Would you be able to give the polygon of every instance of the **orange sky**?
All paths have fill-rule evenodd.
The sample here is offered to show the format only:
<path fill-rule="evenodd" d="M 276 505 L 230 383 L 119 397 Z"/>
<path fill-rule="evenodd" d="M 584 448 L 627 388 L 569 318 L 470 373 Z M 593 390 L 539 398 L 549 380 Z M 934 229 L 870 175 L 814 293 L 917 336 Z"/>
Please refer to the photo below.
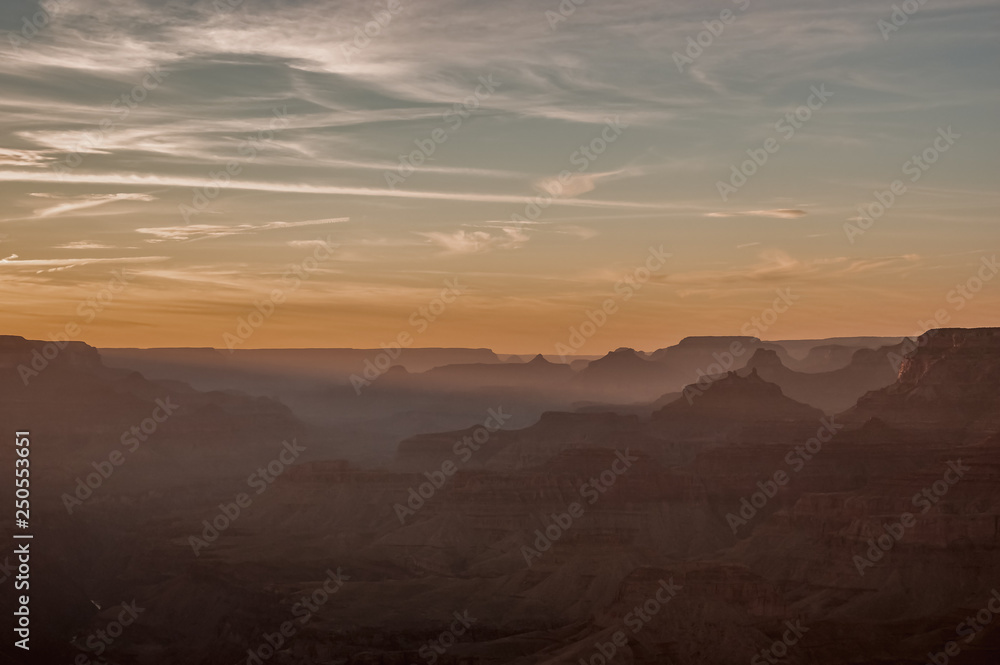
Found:
<path fill-rule="evenodd" d="M 552 353 L 560 343 L 591 355 L 626 345 L 650 351 L 691 335 L 733 335 L 756 329 L 764 339 L 917 334 L 937 315 L 953 326 L 996 326 L 1000 296 L 991 261 L 997 250 L 997 44 L 989 19 L 1000 7 L 977 0 L 885 36 L 876 27 L 886 8 L 861 2 L 764 6 L 737 1 L 734 21 L 690 62 L 675 58 L 719 11 L 695 2 L 640 0 L 626 7 L 590 3 L 554 25 L 534 2 L 408 4 L 361 47 L 354 40 L 372 18 L 368 3 L 247 4 L 234 12 L 88 0 L 39 6 L 52 14 L 29 38 L 13 4 L 0 11 L 0 26 L 15 35 L 0 64 L 0 308 L 4 333 L 43 339 L 75 329 L 74 337 L 98 346 L 374 347 L 411 333 L 414 346 L 488 347 L 509 353 Z M 795 299 L 762 328 L 753 323 L 788 289 Z M 279 299 L 257 325 L 243 324 L 261 300 Z M 462 294 L 436 304 L 450 279 Z M 108 282 L 123 271 L 127 284 L 112 293 Z M 652 250 L 668 254 L 649 266 Z"/>

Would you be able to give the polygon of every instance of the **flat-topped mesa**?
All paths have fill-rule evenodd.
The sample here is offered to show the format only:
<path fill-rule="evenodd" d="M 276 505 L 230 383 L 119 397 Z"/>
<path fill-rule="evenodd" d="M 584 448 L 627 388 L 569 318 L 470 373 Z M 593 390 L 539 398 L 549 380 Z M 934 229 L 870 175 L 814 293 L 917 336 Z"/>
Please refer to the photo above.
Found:
<path fill-rule="evenodd" d="M 670 360 L 691 355 L 696 358 L 711 358 L 712 352 L 724 353 L 729 351 L 733 348 L 746 349 L 756 348 L 764 343 L 758 338 L 750 336 L 690 336 L 682 339 L 675 345 L 658 349 L 650 354 L 650 359 L 657 362 Z"/>
<path fill-rule="evenodd" d="M 976 328 L 945 328 L 931 329 L 921 335 L 919 339 L 927 339 L 926 343 L 921 343 L 920 346 L 930 348 L 944 348 L 954 346 L 977 346 L 981 348 L 1000 348 L 1000 327 L 980 327 Z"/>
<path fill-rule="evenodd" d="M 28 340 L 21 336 L 7 335 L 0 335 L 0 367 L 16 368 L 20 365 L 37 372 L 55 362 L 64 363 L 69 366 L 78 367 L 96 367 L 102 365 L 99 350 L 79 341 L 60 341 Z"/>
<path fill-rule="evenodd" d="M 688 336 L 679 341 L 677 346 L 709 346 L 713 347 L 721 345 L 728 345 L 734 342 L 740 342 L 746 345 L 760 344 L 762 340 L 754 336 Z"/>
<path fill-rule="evenodd" d="M 896 353 L 903 347 L 899 344 L 873 349 L 863 348 L 855 350 L 852 354 L 848 366 L 858 366 L 884 363 L 889 356 L 889 354 Z"/>
<path fill-rule="evenodd" d="M 772 349 L 762 348 L 757 348 L 745 367 L 753 369 L 767 367 L 784 367 L 782 360 L 776 351 Z"/>
<path fill-rule="evenodd" d="M 838 344 L 824 344 L 809 349 L 804 358 L 799 361 L 795 368 L 801 371 L 827 371 L 844 367 L 850 363 L 857 347 Z"/>
<path fill-rule="evenodd" d="M 575 372 L 566 364 L 552 363 L 539 354 L 529 362 L 457 364 L 439 366 L 414 375 L 414 379 L 424 385 L 436 385 L 455 388 L 484 386 L 499 387 L 504 386 L 538 390 L 559 386 L 573 379 Z"/>

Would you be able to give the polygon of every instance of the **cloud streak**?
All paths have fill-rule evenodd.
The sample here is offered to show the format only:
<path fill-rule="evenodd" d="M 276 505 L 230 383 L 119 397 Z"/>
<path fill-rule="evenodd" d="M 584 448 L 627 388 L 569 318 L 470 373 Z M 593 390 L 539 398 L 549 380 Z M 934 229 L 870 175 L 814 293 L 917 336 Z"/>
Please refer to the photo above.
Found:
<path fill-rule="evenodd" d="M 37 274 L 57 272 L 90 265 L 103 264 L 141 264 L 170 260 L 165 256 L 123 257 L 109 258 L 71 258 L 49 259 L 21 259 L 16 253 L 0 260 L 0 272 L 10 269 L 14 271 L 25 269 L 39 268 L 33 271 Z"/>
<path fill-rule="evenodd" d="M 527 233 L 517 227 L 510 226 L 498 230 L 498 232 L 484 231 L 468 231 L 463 228 L 451 233 L 441 232 L 419 232 L 418 235 L 424 237 L 431 243 L 444 249 L 445 253 L 456 254 L 472 254 L 500 250 L 515 249 L 524 245 L 529 239 Z"/>
<path fill-rule="evenodd" d="M 807 215 L 807 211 L 799 209 L 771 209 L 769 210 L 755 210 L 732 212 L 714 212 L 705 214 L 709 217 L 725 218 L 729 217 L 764 217 L 778 219 L 795 219 L 803 217 Z"/>
<path fill-rule="evenodd" d="M 74 197 L 63 197 L 51 194 L 41 193 L 32 193 L 31 196 L 43 198 L 61 202 L 52 206 L 36 209 L 34 213 L 36 217 L 43 218 L 52 217 L 63 214 L 100 206 L 119 201 L 140 201 L 147 202 L 157 200 L 154 196 L 148 194 L 132 193 L 99 194 L 85 195 Z"/>
<path fill-rule="evenodd" d="M 292 222 L 277 221 L 261 224 L 218 225 L 200 224 L 177 226 L 142 228 L 136 229 L 137 233 L 155 236 L 145 241 L 149 243 L 155 243 L 167 241 L 175 241 L 182 242 L 249 234 L 265 231 L 303 227 L 327 225 L 347 222 L 350 218 L 345 217 Z"/>
<path fill-rule="evenodd" d="M 432 200 L 441 201 L 524 204 L 531 201 L 531 197 L 513 194 L 501 194 L 435 191 L 414 191 L 380 188 L 319 185 L 296 183 L 233 180 L 228 189 L 250 191 L 287 193 Z M 194 177 L 116 173 L 91 174 L 71 173 L 58 176 L 54 174 L 11 171 L 0 171 L 0 181 L 13 182 L 58 182 L 79 184 L 122 185 L 191 188 L 205 187 L 207 183 L 205 179 Z M 646 203 L 626 201 L 574 199 L 554 199 L 551 204 L 578 207 L 615 208 L 660 208 L 675 207 L 665 203 Z"/>

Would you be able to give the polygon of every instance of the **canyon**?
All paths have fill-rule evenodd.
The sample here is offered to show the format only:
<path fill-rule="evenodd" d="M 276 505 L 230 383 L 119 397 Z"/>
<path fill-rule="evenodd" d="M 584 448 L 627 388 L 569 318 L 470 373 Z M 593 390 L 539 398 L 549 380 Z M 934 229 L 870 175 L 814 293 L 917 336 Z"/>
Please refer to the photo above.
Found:
<path fill-rule="evenodd" d="M 587 663 L 745 664 L 766 651 L 786 664 L 923 664 L 953 639 L 962 645 L 957 664 L 998 663 L 1000 632 L 994 623 L 962 624 L 984 607 L 1000 580 L 1000 329 L 937 329 L 912 340 L 870 338 L 774 342 L 745 337 L 693 338 L 649 354 L 622 348 L 599 359 L 503 358 L 487 350 L 405 350 L 402 360 L 358 395 L 349 380 L 368 356 L 364 352 L 95 349 L 79 342 L 66 347 L 25 385 L 19 370 L 45 342 L 0 336 L 0 421 L 31 430 L 34 530 L 32 590 L 40 653 L 51 663 L 98 658 L 86 640 L 134 602 L 144 609 L 99 655 L 108 663 L 502 664 Z M 64 499 L 167 398 L 178 407 L 69 513 Z M 294 438 L 303 452 L 259 491 L 248 490 L 247 479 L 268 466 Z M 189 541 L 220 513 L 226 527 L 194 555 Z M 228 508 L 240 491 L 253 498 L 236 513 Z M 12 449 L 4 447 L 2 465 L 13 465 Z"/>

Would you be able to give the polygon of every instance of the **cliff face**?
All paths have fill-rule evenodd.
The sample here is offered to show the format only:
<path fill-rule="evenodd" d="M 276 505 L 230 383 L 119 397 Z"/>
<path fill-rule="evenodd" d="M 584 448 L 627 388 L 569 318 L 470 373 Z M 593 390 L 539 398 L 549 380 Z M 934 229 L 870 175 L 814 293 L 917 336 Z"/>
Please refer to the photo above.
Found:
<path fill-rule="evenodd" d="M 56 455 L 38 460 L 86 475 L 88 461 L 105 459 L 111 451 L 120 450 L 137 436 L 132 427 L 146 428 L 141 439 L 128 445 L 144 444 L 174 456 L 179 450 L 197 448 L 206 453 L 232 446 L 255 446 L 304 434 L 304 428 L 284 405 L 269 399 L 222 392 L 200 392 L 176 381 L 151 381 L 136 372 L 105 367 L 98 350 L 80 342 L 70 342 L 61 347 L 53 343 L 8 336 L 0 338 L 0 420 L 14 427 L 28 427 Z M 49 474 L 45 481 L 54 482 L 58 477 Z"/>
<path fill-rule="evenodd" d="M 860 399 L 856 408 L 844 415 L 849 422 L 861 422 L 874 416 L 899 427 L 920 429 L 945 428 L 963 432 L 962 436 L 981 441 L 1000 431 L 1000 329 L 985 328 L 981 329 L 938 329 L 929 331 L 916 340 L 908 354 L 889 358 L 899 364 L 898 381 L 883 389 L 872 392 Z"/>
<path fill-rule="evenodd" d="M 897 390 L 904 391 L 930 385 L 947 386 L 950 390 L 959 389 L 963 396 L 982 391 L 980 381 L 986 381 L 987 387 L 996 387 L 1000 382 L 1000 329 L 992 328 L 975 329 L 937 329 L 926 332 L 915 341 L 916 350 L 901 361 Z"/>
<path fill-rule="evenodd" d="M 98 350 L 82 342 L 75 341 L 59 342 L 35 340 L 27 340 L 21 336 L 0 335 L 0 370 L 14 372 L 24 381 L 30 382 L 35 376 L 57 360 L 62 364 L 82 369 L 87 368 L 94 369 L 101 365 Z"/>

